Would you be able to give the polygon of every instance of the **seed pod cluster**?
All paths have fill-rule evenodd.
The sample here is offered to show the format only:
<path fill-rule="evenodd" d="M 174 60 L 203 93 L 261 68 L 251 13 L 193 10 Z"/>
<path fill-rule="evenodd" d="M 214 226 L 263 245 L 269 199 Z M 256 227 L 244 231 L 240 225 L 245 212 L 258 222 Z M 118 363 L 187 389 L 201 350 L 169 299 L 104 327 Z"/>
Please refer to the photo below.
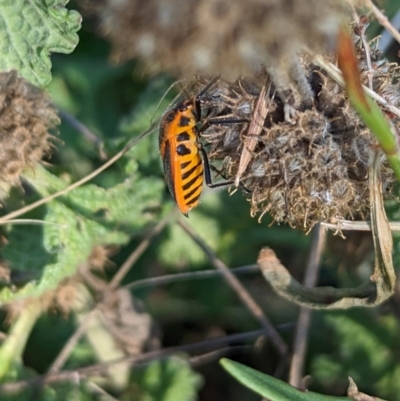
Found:
<path fill-rule="evenodd" d="M 298 108 L 294 125 L 284 119 L 284 105 L 274 93 L 273 84 L 264 76 L 250 80 L 243 79 L 235 82 L 219 81 L 218 86 L 208 92 L 205 96 L 204 102 L 214 114 L 211 118 L 242 118 L 255 119 L 255 106 L 263 86 L 267 88 L 266 113 L 262 117 L 263 124 L 258 131 L 254 148 L 250 152 L 250 158 L 241 177 L 242 184 L 250 193 L 248 197 L 251 204 L 251 214 L 256 215 L 270 214 L 275 222 L 284 222 L 308 230 L 316 223 L 367 217 L 370 205 L 369 197 L 368 174 L 369 151 L 378 147 L 375 139 L 349 104 L 344 90 L 315 65 L 303 62 L 314 97 L 314 106 L 310 108 Z M 205 141 L 211 143 L 209 159 L 223 161 L 223 172 L 226 178 L 236 180 L 241 156 L 254 133 L 249 133 L 249 124 L 222 124 L 211 126 L 203 135 Z M 374 64 L 373 88 L 395 106 L 400 106 L 400 71 L 396 65 L 381 61 Z M 394 180 L 393 172 L 385 161 L 382 165 L 382 178 L 385 190 L 389 190 Z M 367 74 L 362 73 L 362 78 L 367 84 Z M 393 123 L 399 127 L 399 119 L 393 119 Z"/>
<path fill-rule="evenodd" d="M 47 94 L 18 76 L 16 71 L 0 73 L 0 180 L 12 184 L 17 183 L 22 170 L 27 167 L 32 167 L 37 163 L 49 152 L 51 147 L 49 131 L 53 130 L 59 122 L 55 109 L 51 104 Z"/>

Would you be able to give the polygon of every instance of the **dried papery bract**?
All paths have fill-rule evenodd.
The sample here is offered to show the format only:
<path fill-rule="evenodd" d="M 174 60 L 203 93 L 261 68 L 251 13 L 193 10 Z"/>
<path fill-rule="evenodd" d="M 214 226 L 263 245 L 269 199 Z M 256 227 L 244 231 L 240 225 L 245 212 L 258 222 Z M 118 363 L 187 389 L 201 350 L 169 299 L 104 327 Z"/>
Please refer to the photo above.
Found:
<path fill-rule="evenodd" d="M 44 92 L 18 76 L 16 71 L 0 73 L 0 181 L 12 184 L 19 182 L 19 177 L 24 168 L 31 168 L 41 161 L 42 157 L 50 152 L 51 147 L 51 132 L 59 122 L 55 108 L 51 104 L 49 96 Z"/>
<path fill-rule="evenodd" d="M 258 141 L 260 135 L 263 129 L 263 125 L 268 111 L 266 98 L 266 94 L 265 87 L 263 87 L 260 92 L 259 97 L 254 108 L 253 117 L 250 124 L 248 129 L 247 136 L 244 140 L 237 173 L 235 179 L 235 186 L 238 187 L 243 174 L 246 170 Z"/>

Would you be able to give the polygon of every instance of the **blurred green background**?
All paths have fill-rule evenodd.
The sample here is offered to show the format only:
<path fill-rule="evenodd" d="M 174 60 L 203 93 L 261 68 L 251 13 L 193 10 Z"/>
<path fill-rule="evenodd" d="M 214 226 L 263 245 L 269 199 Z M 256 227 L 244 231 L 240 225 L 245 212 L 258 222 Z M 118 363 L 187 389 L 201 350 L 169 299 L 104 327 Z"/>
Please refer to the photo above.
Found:
<path fill-rule="evenodd" d="M 156 106 L 175 77 L 164 75 L 147 77 L 135 62 L 117 66 L 109 62 L 110 45 L 98 35 L 94 20 L 84 17 L 78 48 L 70 55 L 53 55 L 53 80 L 48 89 L 58 107 L 77 118 L 94 132 L 108 156 L 114 155 L 125 143 L 148 127 L 152 118 L 156 118 Z M 378 308 L 333 312 L 313 312 L 305 373 L 313 376 L 309 389 L 333 395 L 344 395 L 348 384 L 347 377 L 351 376 L 363 392 L 392 400 L 398 399 L 400 392 L 400 343 L 399 339 L 400 295 L 398 291 L 391 300 Z M 308 256 L 312 236 L 285 226 L 271 225 L 266 216 L 261 223 L 250 216 L 249 204 L 240 192 L 229 196 L 226 190 L 205 190 L 200 206 L 190 213 L 188 223 L 228 266 L 235 267 L 254 263 L 262 246 L 270 246 L 296 279 L 301 280 Z M 133 291 L 133 295 L 143 301 L 146 310 L 158 324 L 163 347 L 192 343 L 213 337 L 260 329 L 259 325 L 220 276 L 198 280 L 188 280 L 164 285 L 143 287 Z M 127 400 L 167 400 L 166 391 L 175 386 L 178 390 L 184 381 L 201 401 L 235 401 L 259 399 L 228 376 L 215 360 L 197 364 L 192 373 L 187 366 L 174 366 L 169 380 L 157 382 L 161 389 L 155 390 L 154 377 L 161 377 L 156 364 L 135 368 L 132 383 L 120 399 Z M 125 284 L 141 279 L 167 274 L 213 269 L 212 264 L 188 235 L 177 224 L 170 224 L 153 242 L 125 279 Z M 95 178 L 94 182 L 101 187 L 110 188 L 129 179 L 129 173 L 139 173 L 141 180 L 158 186 L 149 210 L 151 222 L 155 224 L 175 206 L 164 182 L 158 151 L 158 140 L 156 130 L 114 165 Z M 372 241 L 368 233 L 346 234 L 346 240 L 330 235 L 319 277 L 319 285 L 355 286 L 363 280 L 370 270 L 373 258 Z M 72 183 L 103 164 L 95 141 L 79 133 L 63 119 L 57 148 L 52 157 L 50 170 L 54 173 L 63 172 Z M 43 374 L 75 328 L 73 318 L 55 313 L 50 313 L 40 319 L 31 336 L 24 355 L 25 364 Z M 275 295 L 258 272 L 239 277 L 291 347 L 298 308 Z M 249 343 L 230 344 L 231 349 L 224 355 L 272 375 L 280 362 L 278 353 L 268 341 L 256 344 Z M 141 227 L 137 231 L 130 229 L 131 241 L 111 255 L 112 264 L 106 271 L 110 277 L 140 242 L 147 230 Z M 72 355 L 67 367 L 81 366 L 95 360 L 88 344 L 82 341 Z M 390 16 L 400 9 L 399 0 L 393 0 L 385 4 Z M 157 113 L 163 112 L 176 93 L 172 90 L 162 102 Z M 394 44 L 390 49 L 390 57 L 397 57 L 399 46 Z M 370 29 L 372 35 L 379 32 L 379 25 L 373 24 Z M 390 210 L 395 219 L 398 205 L 393 203 Z M 79 10 L 79 4 L 72 2 L 67 7 Z M 287 378 L 287 366 L 280 378 Z M 399 259 L 398 252 L 395 256 L 395 266 Z"/>

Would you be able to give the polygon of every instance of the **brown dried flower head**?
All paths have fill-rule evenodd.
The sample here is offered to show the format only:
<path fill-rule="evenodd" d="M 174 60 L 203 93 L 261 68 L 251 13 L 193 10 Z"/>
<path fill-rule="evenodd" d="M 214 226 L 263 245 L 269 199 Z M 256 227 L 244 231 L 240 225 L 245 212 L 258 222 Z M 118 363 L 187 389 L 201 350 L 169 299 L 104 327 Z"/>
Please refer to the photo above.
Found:
<path fill-rule="evenodd" d="M 203 100 L 210 118 L 247 119 L 254 122 L 259 116 L 254 115 L 260 111 L 256 107 L 262 87 L 266 89 L 266 112 L 262 116 L 258 131 L 249 133 L 249 124 L 213 124 L 201 136 L 212 145 L 208 152 L 210 159 L 222 161 L 222 173 L 229 180 L 236 180 L 242 154 L 248 147 L 249 139 L 255 139 L 255 146 L 249 151 L 250 157 L 245 170 L 241 175 L 241 183 L 249 192 L 248 196 L 252 215 L 269 213 L 275 222 L 284 222 L 308 230 L 316 223 L 345 219 L 364 218 L 368 215 L 370 205 L 368 179 L 369 151 L 378 145 L 357 114 L 349 104 L 344 90 L 317 67 L 304 61 L 303 66 L 313 93 L 313 108 L 298 108 L 295 120 L 290 123 L 285 118 L 284 105 L 275 92 L 274 87 L 267 75 L 260 74 L 258 78 L 237 80 L 234 84 L 221 80 L 206 93 Z M 400 106 L 400 71 L 398 66 L 384 61 L 378 61 L 373 64 L 374 68 L 373 85 L 375 90 L 396 106 Z M 382 166 L 382 180 L 387 191 L 395 180 L 393 173 L 385 161 Z M 203 79 L 198 82 L 196 92 L 209 81 Z M 367 73 L 362 73 L 362 79 L 367 83 Z M 399 126 L 399 119 L 392 122 Z"/>
<path fill-rule="evenodd" d="M 49 141 L 51 137 L 49 131 L 55 128 L 59 121 L 55 109 L 51 104 L 47 94 L 18 76 L 16 71 L 0 73 L 0 180 L 15 185 L 19 180 L 19 176 L 24 168 L 34 166 L 50 151 L 51 145 Z"/>
<path fill-rule="evenodd" d="M 86 8 L 92 10 L 99 19 L 101 32 L 113 43 L 114 59 L 122 61 L 134 58 L 139 58 L 148 72 L 167 71 L 185 76 L 200 73 L 220 74 L 226 79 L 236 79 L 242 74 L 252 73 L 262 64 L 276 71 L 286 69 L 294 55 L 306 47 L 333 45 L 340 22 L 348 15 L 347 1 L 336 0 L 147 0 L 86 0 Z"/>
<path fill-rule="evenodd" d="M 108 267 L 113 266 L 113 262 L 108 258 L 116 252 L 116 247 L 106 247 L 97 245 L 92 248 L 92 250 L 88 260 L 88 264 L 93 271 L 99 271 L 99 272 L 103 271 Z"/>
<path fill-rule="evenodd" d="M 79 278 L 76 275 L 65 279 L 61 281 L 55 289 L 44 292 L 39 298 L 40 306 L 43 311 L 59 312 L 65 317 L 75 308 L 76 301 L 79 297 L 78 285 L 80 284 Z"/>

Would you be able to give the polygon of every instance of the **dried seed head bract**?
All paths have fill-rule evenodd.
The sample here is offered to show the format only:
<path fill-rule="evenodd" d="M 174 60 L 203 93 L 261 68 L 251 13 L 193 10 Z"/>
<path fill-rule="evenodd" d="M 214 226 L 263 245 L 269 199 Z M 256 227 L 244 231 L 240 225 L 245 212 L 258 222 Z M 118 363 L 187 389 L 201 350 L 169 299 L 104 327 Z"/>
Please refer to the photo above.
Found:
<path fill-rule="evenodd" d="M 18 76 L 16 71 L 0 73 L 0 181 L 12 184 L 19 182 L 19 176 L 24 168 L 33 166 L 39 162 L 45 154 L 49 153 L 51 147 L 49 131 L 54 129 L 59 122 L 55 109 L 52 105 L 47 94 Z"/>

